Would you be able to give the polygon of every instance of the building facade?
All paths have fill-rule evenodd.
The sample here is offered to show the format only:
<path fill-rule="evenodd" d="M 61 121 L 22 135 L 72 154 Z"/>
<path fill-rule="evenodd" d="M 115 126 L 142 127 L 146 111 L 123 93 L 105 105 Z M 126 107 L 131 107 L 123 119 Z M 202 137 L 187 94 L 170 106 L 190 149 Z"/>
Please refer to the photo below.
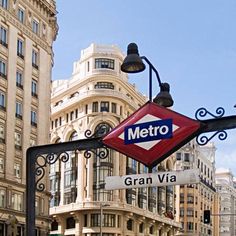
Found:
<path fill-rule="evenodd" d="M 0 0 L 0 235 L 24 235 L 25 221 L 25 203 L 26 161 L 25 157 L 27 148 L 33 145 L 49 143 L 50 103 L 50 93 L 51 71 L 53 59 L 52 45 L 57 33 L 56 12 L 55 0 Z M 36 203 L 37 221 L 37 235 L 46 235 L 49 228 L 48 208 L 49 194 L 45 192 L 37 195 Z"/>
<path fill-rule="evenodd" d="M 220 215 L 219 220 L 220 218 L 220 236 L 227 236 L 236 235 L 236 198 L 235 179 L 232 173 L 229 169 L 220 168 L 216 170 L 216 187 L 218 194 L 219 192 L 220 200 Z"/>
<path fill-rule="evenodd" d="M 219 230 L 219 219 L 216 217 L 211 217 L 211 224 L 205 224 L 203 218 L 204 214 L 204 210 L 210 210 L 212 214 L 217 214 L 219 211 L 219 200 L 218 195 L 215 188 L 215 148 L 212 142 L 204 146 L 200 146 L 193 140 L 176 152 L 176 170 L 182 170 L 195 168 L 199 169 L 200 175 L 200 183 L 198 184 L 181 185 L 176 187 L 176 194 L 177 216 L 182 225 L 182 231 L 177 235 L 190 235 L 203 236 L 212 235 L 216 236 L 219 235 L 218 228 Z"/>
<path fill-rule="evenodd" d="M 106 158 L 100 158 L 92 154 L 90 158 L 85 158 L 85 153 L 74 151 L 69 152 L 69 160 L 65 163 L 59 161 L 50 166 L 51 205 L 50 214 L 53 220 L 51 234 L 96 236 L 101 235 L 107 236 L 150 235 L 160 235 L 164 236 L 175 235 L 176 231 L 180 226 L 175 220 L 174 187 L 137 188 L 125 190 L 105 190 L 105 176 L 148 173 L 147 167 L 128 157 L 110 149 Z M 124 57 L 118 47 L 92 44 L 86 49 L 82 51 L 80 60 L 74 63 L 72 77 L 68 80 L 53 81 L 52 85 L 51 108 L 51 143 L 70 141 L 85 138 L 85 131 L 89 130 L 93 133 L 99 130 L 100 124 L 106 124 L 111 130 L 146 102 L 146 98 L 137 91 L 136 87 L 128 82 L 127 75 L 119 70 Z M 173 158 L 171 157 L 153 169 L 153 172 L 163 170 L 172 170 L 174 166 Z"/>

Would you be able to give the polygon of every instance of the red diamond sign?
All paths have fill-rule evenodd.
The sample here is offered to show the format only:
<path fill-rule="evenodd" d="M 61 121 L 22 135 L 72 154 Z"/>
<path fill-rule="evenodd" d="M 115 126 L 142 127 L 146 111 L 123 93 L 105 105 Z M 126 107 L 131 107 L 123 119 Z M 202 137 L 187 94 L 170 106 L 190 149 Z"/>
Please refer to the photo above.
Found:
<path fill-rule="evenodd" d="M 197 121 L 182 115 L 171 110 L 151 102 L 148 102 L 116 127 L 103 138 L 103 143 L 109 147 L 122 153 L 150 167 L 159 163 L 193 138 L 199 130 L 201 123 Z"/>

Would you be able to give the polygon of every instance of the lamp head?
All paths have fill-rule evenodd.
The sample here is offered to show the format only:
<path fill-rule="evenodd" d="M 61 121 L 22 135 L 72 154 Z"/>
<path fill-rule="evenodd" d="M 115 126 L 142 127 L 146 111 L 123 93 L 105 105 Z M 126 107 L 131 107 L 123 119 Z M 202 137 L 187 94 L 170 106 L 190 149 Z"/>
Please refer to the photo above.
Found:
<path fill-rule="evenodd" d="M 138 50 L 138 46 L 134 43 L 130 43 L 128 46 L 127 51 L 127 55 L 123 62 L 121 66 L 121 71 L 128 73 L 135 73 L 142 72 L 144 69 L 145 71 L 145 65 L 139 55 Z"/>
<path fill-rule="evenodd" d="M 160 87 L 160 91 L 157 95 L 153 100 L 153 102 L 161 106 L 165 107 L 169 107 L 173 106 L 174 102 L 172 98 L 172 97 L 169 92 L 170 92 L 170 85 L 167 83 L 161 83 Z"/>

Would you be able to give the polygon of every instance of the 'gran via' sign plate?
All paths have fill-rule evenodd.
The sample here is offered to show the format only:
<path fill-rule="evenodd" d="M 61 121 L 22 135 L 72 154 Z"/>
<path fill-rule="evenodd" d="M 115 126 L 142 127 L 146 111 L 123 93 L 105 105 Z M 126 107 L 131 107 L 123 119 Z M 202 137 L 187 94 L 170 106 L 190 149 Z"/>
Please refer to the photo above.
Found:
<path fill-rule="evenodd" d="M 200 129 L 200 122 L 187 117 L 151 102 L 148 102 L 116 127 L 103 138 L 103 143 L 109 147 L 118 151 L 150 167 L 159 163 L 194 137 L 195 133 Z"/>

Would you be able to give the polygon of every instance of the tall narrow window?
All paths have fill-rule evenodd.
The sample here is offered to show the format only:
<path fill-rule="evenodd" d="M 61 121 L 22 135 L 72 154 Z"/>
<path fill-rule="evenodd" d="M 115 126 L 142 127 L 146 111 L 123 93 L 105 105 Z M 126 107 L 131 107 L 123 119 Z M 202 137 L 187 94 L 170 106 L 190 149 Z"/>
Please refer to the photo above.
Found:
<path fill-rule="evenodd" d="M 20 88 L 23 88 L 23 76 L 22 72 L 18 71 L 16 73 L 16 86 Z"/>
<path fill-rule="evenodd" d="M 37 98 L 38 97 L 37 92 L 37 81 L 36 80 L 32 80 L 31 87 L 31 95 Z"/>
<path fill-rule="evenodd" d="M 5 143 L 5 128 L 3 124 L 0 124 L 0 143 Z"/>
<path fill-rule="evenodd" d="M 31 111 L 31 125 L 37 127 L 37 115 L 36 111 L 32 110 Z"/>
<path fill-rule="evenodd" d="M 0 90 L 0 109 L 5 110 L 6 110 L 6 105 L 5 96 L 6 96 L 4 92 Z"/>
<path fill-rule="evenodd" d="M 24 9 L 20 8 L 18 8 L 18 20 L 22 23 L 24 23 L 25 17 L 25 13 Z"/>
<path fill-rule="evenodd" d="M 18 56 L 23 59 L 24 59 L 24 44 L 23 40 L 19 39 L 17 41 L 17 56 Z"/>
<path fill-rule="evenodd" d="M 16 103 L 16 111 L 15 116 L 20 119 L 22 119 L 22 103 L 18 101 Z"/>
<path fill-rule="evenodd" d="M 0 44 L 6 47 L 8 47 L 7 42 L 7 30 L 3 27 L 1 25 L 0 32 Z"/>
<path fill-rule="evenodd" d="M 16 149 L 20 149 L 20 151 L 22 146 L 22 142 L 21 138 L 22 138 L 20 133 L 16 132 L 15 133 L 15 147 Z"/>
<path fill-rule="evenodd" d="M 112 113 L 116 113 L 116 109 L 117 111 L 116 107 L 116 103 L 112 103 Z"/>
<path fill-rule="evenodd" d="M 36 69 L 38 69 L 38 52 L 37 51 L 33 49 L 32 52 L 32 66 Z"/>
<path fill-rule="evenodd" d="M 3 173 L 4 171 L 4 158 L 2 157 L 0 157 L 0 173 Z"/>
<path fill-rule="evenodd" d="M 8 0 L 0 0 L 0 3 L 3 8 L 8 9 Z"/>
<path fill-rule="evenodd" d="M 96 201 L 111 201 L 112 199 L 112 191 L 106 190 L 105 189 L 105 177 L 107 176 L 111 176 L 113 175 L 114 157 L 114 153 L 111 149 L 110 151 L 109 149 L 108 154 L 105 158 L 101 158 L 97 156 L 99 155 L 94 155 L 93 162 L 93 200 Z M 108 124 L 100 124 L 95 128 L 95 132 L 99 137 L 99 131 L 103 130 L 102 129 L 102 128 L 107 130 L 107 131 L 111 130 L 111 126 Z M 99 152 L 98 153 L 103 150 L 97 150 Z"/>
<path fill-rule="evenodd" d="M 16 162 L 14 164 L 14 176 L 18 178 L 22 177 L 21 176 L 21 164 Z"/>
<path fill-rule="evenodd" d="M 39 22 L 37 20 L 33 19 L 32 24 L 32 30 L 35 34 L 39 34 Z"/>
<path fill-rule="evenodd" d="M 4 189 L 0 189 L 0 207 L 5 207 L 6 203 L 6 190 Z"/>
<path fill-rule="evenodd" d="M 92 107 L 92 112 L 98 112 L 98 102 L 93 102 Z"/>
<path fill-rule="evenodd" d="M 12 193 L 12 208 L 15 210 L 22 211 L 23 209 L 23 193 Z"/>
<path fill-rule="evenodd" d="M 6 68 L 6 64 L 1 58 L 0 60 L 0 76 L 5 79 L 7 78 L 7 75 L 6 70 L 7 72 Z"/>
<path fill-rule="evenodd" d="M 100 107 L 100 111 L 103 112 L 104 111 L 109 112 L 109 102 L 102 101 Z"/>

